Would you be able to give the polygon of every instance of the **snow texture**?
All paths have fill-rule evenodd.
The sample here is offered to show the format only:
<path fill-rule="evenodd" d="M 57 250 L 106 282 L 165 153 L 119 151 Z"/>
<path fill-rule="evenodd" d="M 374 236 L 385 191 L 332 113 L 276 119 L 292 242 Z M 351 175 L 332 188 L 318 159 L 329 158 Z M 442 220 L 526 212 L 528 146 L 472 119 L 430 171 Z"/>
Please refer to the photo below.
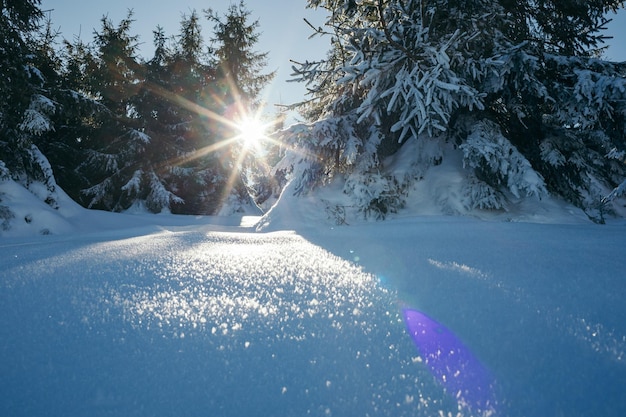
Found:
<path fill-rule="evenodd" d="M 623 416 L 626 406 L 621 388 L 626 378 L 626 310 L 622 299 L 624 223 L 600 226 L 556 208 L 535 222 L 504 222 L 435 215 L 412 216 L 384 222 L 339 226 L 327 219 L 318 197 L 339 198 L 336 192 L 310 198 L 293 196 L 293 184 L 288 185 L 278 203 L 264 218 L 208 217 L 108 213 L 82 209 L 60 193 L 60 208 L 55 211 L 12 180 L 0 182 L 3 201 L 15 209 L 17 223 L 2 235 L 0 257 L 0 414 L 21 417 L 84 415 L 102 416 L 239 415 L 290 416 L 519 416 Z M 422 311 L 452 331 L 495 378 L 493 409 L 481 414 L 462 404 L 435 379 L 405 329 L 401 313 L 404 306 Z M 48 236 L 38 235 L 45 224 Z"/>

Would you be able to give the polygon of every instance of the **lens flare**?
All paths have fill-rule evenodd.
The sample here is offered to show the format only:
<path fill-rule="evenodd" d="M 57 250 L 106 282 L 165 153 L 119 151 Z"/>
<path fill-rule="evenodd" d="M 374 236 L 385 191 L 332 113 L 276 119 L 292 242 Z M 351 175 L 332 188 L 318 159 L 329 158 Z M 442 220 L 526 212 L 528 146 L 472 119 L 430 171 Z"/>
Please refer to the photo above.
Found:
<path fill-rule="evenodd" d="M 456 397 L 459 403 L 484 416 L 495 416 L 494 380 L 489 372 L 463 343 L 447 328 L 422 312 L 408 308 L 402 310 L 407 330 L 420 353 L 424 362 L 428 367 L 431 373 L 446 390 L 450 394 Z"/>

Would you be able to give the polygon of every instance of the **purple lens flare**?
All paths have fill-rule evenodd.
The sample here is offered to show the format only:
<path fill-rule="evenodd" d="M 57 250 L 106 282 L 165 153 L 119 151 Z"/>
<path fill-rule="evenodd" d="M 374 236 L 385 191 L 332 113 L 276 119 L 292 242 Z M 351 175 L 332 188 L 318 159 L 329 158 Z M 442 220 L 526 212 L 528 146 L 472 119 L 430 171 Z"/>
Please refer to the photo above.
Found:
<path fill-rule="evenodd" d="M 468 406 L 472 411 L 487 415 L 495 415 L 494 380 L 488 371 L 462 342 L 447 328 L 422 312 L 406 307 L 403 311 L 403 317 L 408 331 L 424 362 L 438 382 L 444 387 L 449 394 L 455 397 L 459 403 Z"/>

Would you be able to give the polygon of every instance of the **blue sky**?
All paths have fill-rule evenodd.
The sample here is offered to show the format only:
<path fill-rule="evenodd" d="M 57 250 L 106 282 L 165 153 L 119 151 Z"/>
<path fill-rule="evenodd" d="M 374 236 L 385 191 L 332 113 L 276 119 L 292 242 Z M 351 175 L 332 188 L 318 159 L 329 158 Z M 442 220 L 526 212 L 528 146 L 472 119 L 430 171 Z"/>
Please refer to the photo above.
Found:
<path fill-rule="evenodd" d="M 291 77 L 291 60 L 302 61 L 323 58 L 328 47 L 328 40 L 319 37 L 308 39 L 312 30 L 302 21 L 305 17 L 315 24 L 322 24 L 324 16 L 323 12 L 306 9 L 306 0 L 245 0 L 246 7 L 252 12 L 251 18 L 259 20 L 261 35 L 257 50 L 261 52 L 269 52 L 269 60 L 268 71 L 276 70 L 277 74 L 274 82 L 266 90 L 266 100 L 270 108 L 276 104 L 289 104 L 303 100 L 305 87 L 298 83 L 286 83 Z M 141 55 L 148 59 L 152 52 L 152 32 L 158 24 L 162 26 L 168 35 L 178 34 L 180 21 L 183 14 L 189 14 L 193 9 L 199 12 L 209 7 L 221 13 L 234 1 L 228 0 L 187 0 L 183 2 L 111 0 L 100 2 L 80 0 L 42 0 L 42 10 L 52 10 L 52 17 L 55 27 L 59 28 L 65 38 L 70 39 L 79 33 L 83 40 L 88 41 L 92 39 L 93 30 L 100 28 L 100 18 L 106 14 L 115 24 L 124 18 L 129 7 L 134 10 L 134 33 L 139 35 L 143 50 Z M 607 34 L 614 37 L 607 52 L 607 58 L 617 61 L 626 61 L 626 10 L 616 16 L 613 22 L 609 25 Z M 211 36 L 211 25 L 205 21 L 204 26 L 206 40 Z"/>

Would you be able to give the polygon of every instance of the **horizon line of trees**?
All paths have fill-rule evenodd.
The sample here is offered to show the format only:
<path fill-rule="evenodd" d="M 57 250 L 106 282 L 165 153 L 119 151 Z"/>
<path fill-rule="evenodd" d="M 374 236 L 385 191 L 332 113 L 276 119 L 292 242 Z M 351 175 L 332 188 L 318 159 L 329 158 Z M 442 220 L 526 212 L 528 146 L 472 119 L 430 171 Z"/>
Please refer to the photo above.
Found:
<path fill-rule="evenodd" d="M 294 65 L 294 79 L 307 84 L 311 97 L 298 108 L 308 122 L 292 125 L 274 136 L 283 144 L 281 158 L 268 177 L 259 162 L 229 141 L 237 133 L 227 120 L 256 106 L 259 92 L 274 74 L 262 74 L 267 56 L 252 49 L 258 40 L 258 21 L 248 23 L 250 13 L 242 2 L 231 6 L 224 17 L 206 9 L 205 16 L 213 26 L 212 49 L 204 43 L 197 12 L 183 17 L 179 35 L 170 38 L 158 26 L 154 34 L 155 55 L 148 61 L 138 58 L 136 37 L 131 34 L 132 13 L 116 26 L 105 17 L 92 42 L 65 41 L 63 50 L 53 48 L 56 35 L 38 7 L 40 0 L 6 0 L 0 3 L 0 90 L 4 96 L 0 106 L 0 179 L 14 179 L 54 208 L 59 186 L 83 206 L 121 212 L 137 205 L 152 212 L 215 214 L 226 206 L 234 210 L 270 197 L 273 180 L 283 186 L 288 180 L 297 195 L 338 180 L 357 214 L 380 219 L 403 208 L 414 185 L 428 176 L 429 170 L 447 161 L 460 164 L 461 179 L 430 194 L 444 212 L 458 214 L 481 210 L 505 210 L 523 199 L 553 195 L 573 204 L 598 223 L 626 206 L 626 64 L 601 60 L 607 14 L 625 6 L 622 0 L 523 0 L 308 0 L 307 6 L 327 10 L 327 23 L 315 33 L 331 39 L 327 59 Z M 13 215 L 0 196 L 0 221 L 5 228 Z M 328 207 L 329 213 L 342 212 L 344 207 Z M 395 169 L 395 160 L 403 160 L 402 169 Z"/>
<path fill-rule="evenodd" d="M 255 194 L 244 175 L 259 169 L 232 138 L 237 136 L 236 118 L 255 111 L 259 104 L 260 93 L 275 73 L 263 73 L 268 55 L 254 50 L 259 38 L 259 22 L 250 20 L 251 13 L 242 1 L 230 5 L 222 16 L 210 8 L 202 12 L 212 28 L 210 43 L 203 39 L 201 17 L 195 10 L 181 17 L 179 34 L 169 37 L 159 25 L 154 31 L 154 55 L 148 60 L 139 57 L 139 38 L 132 34 L 133 10 L 116 25 L 104 15 L 90 43 L 79 39 L 58 41 L 52 22 L 39 8 L 40 0 L 7 0 L 0 3 L 0 135 L 0 180 L 11 179 L 18 182 L 52 207 L 56 208 L 59 188 L 84 207 L 121 212 L 137 205 L 154 213 L 215 214 L 225 207 L 236 210 L 247 204 L 254 204 L 250 196 Z M 0 193 L 0 223 L 7 228 L 12 217 L 11 208 L 3 204 Z M 248 166 L 242 170 L 242 159 Z"/>

